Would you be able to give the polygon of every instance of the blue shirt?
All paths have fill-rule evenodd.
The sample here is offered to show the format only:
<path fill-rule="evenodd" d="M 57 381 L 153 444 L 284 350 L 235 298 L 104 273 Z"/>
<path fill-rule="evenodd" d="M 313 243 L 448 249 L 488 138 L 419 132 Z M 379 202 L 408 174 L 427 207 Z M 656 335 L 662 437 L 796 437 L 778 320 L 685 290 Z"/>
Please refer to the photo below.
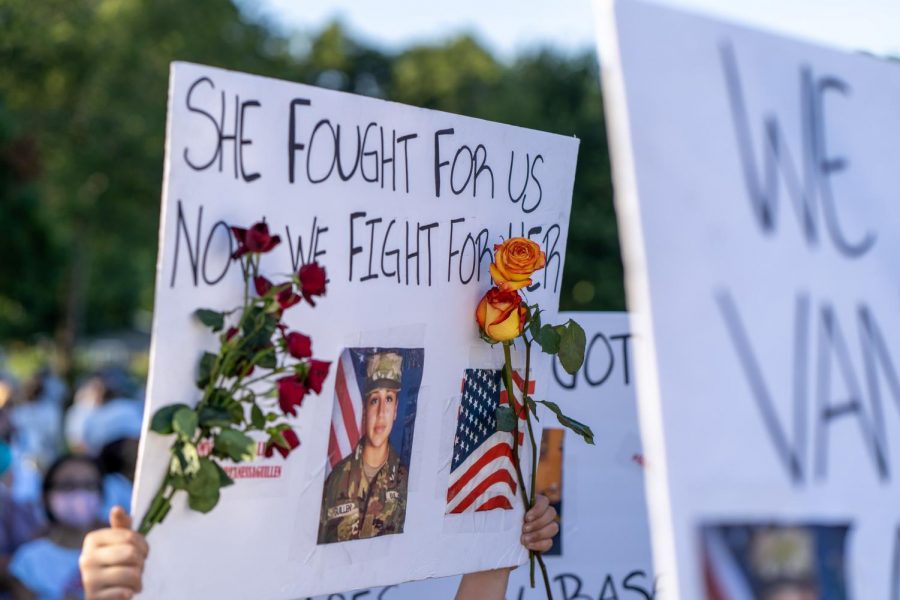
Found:
<path fill-rule="evenodd" d="M 36 595 L 39 600 L 58 600 L 71 597 L 83 598 L 83 590 L 78 563 L 81 549 L 64 548 L 45 538 L 40 538 L 23 545 L 15 552 L 9 566 L 10 573 L 21 583 Z"/>

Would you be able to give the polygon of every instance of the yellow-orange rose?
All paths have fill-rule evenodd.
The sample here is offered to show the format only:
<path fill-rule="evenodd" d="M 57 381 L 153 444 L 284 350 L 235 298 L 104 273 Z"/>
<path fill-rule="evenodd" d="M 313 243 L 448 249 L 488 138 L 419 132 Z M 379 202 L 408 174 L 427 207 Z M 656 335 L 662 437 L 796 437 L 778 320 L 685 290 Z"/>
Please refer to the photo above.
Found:
<path fill-rule="evenodd" d="M 495 253 L 494 262 L 490 266 L 490 274 L 500 288 L 509 291 L 515 290 L 532 285 L 531 276 L 535 271 L 544 267 L 546 262 L 545 255 L 538 244 L 527 238 L 516 237 L 507 240 L 501 244 L 494 245 Z"/>
<path fill-rule="evenodd" d="M 490 338 L 498 342 L 509 341 L 519 336 L 524 329 L 526 320 L 527 310 L 520 297 L 518 292 L 502 290 L 496 287 L 490 289 L 481 300 L 476 310 L 476 321 L 483 332 Z"/>

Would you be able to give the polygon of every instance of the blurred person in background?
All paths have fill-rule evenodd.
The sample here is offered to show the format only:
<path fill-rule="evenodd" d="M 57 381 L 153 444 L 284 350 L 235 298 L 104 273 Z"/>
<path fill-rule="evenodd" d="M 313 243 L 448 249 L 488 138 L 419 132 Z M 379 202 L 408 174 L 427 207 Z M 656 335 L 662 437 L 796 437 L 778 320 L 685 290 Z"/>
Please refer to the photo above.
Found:
<path fill-rule="evenodd" d="M 42 600 L 81 598 L 83 594 L 78 562 L 85 535 L 102 524 L 98 518 L 102 502 L 102 482 L 100 470 L 95 461 L 88 457 L 64 454 L 49 467 L 42 486 L 42 497 L 48 524 L 43 535 L 22 545 L 15 551 L 9 564 L 9 572 L 12 576 L 12 597 L 17 600 L 35 598 Z"/>
<path fill-rule="evenodd" d="M 41 475 L 46 469 L 59 455 L 62 449 L 62 405 L 57 403 L 56 390 L 51 389 L 48 394 L 44 384 L 45 377 L 39 374 L 27 381 L 21 389 L 13 389 L 11 399 L 5 403 L 9 411 L 10 443 L 13 455 L 13 480 L 11 491 L 13 498 L 18 502 L 40 504 Z"/>
<path fill-rule="evenodd" d="M 92 414 L 105 404 L 117 400 L 134 400 L 142 404 L 142 394 L 132 378 L 122 367 L 105 367 L 92 375 L 77 388 L 72 404 L 65 413 L 64 434 L 69 449 L 73 452 L 92 453 L 85 436 L 87 424 Z M 94 454 L 99 450 L 95 449 Z"/>
<path fill-rule="evenodd" d="M 129 511 L 134 478 L 143 413 L 143 403 L 136 400 L 118 398 L 106 402 L 90 414 L 85 423 L 84 441 L 87 452 L 97 459 L 103 478 L 103 508 L 101 514 L 107 515 L 112 507 L 118 505 Z"/>
<path fill-rule="evenodd" d="M 70 451 L 77 453 L 87 453 L 85 438 L 85 429 L 87 421 L 92 413 L 100 407 L 104 402 L 113 398 L 113 392 L 106 384 L 102 376 L 96 373 L 79 386 L 75 392 L 72 405 L 66 410 L 64 421 L 64 429 L 65 439 Z"/>
<path fill-rule="evenodd" d="M 44 523 L 38 504 L 25 504 L 17 502 L 11 495 L 13 453 L 6 440 L 0 439 L 0 600 L 11 599 L 12 581 L 9 571 L 9 564 L 12 556 L 19 547 L 36 537 Z"/>
<path fill-rule="evenodd" d="M 45 365 L 40 368 L 35 377 L 42 384 L 41 401 L 61 407 L 66 403 L 68 392 L 68 387 L 64 381 L 54 373 L 50 366 Z"/>
<path fill-rule="evenodd" d="M 12 429 L 11 444 L 14 457 L 13 467 L 15 472 L 14 479 L 13 496 L 20 502 L 39 502 L 41 474 L 59 455 L 62 449 L 62 403 L 58 396 L 59 390 L 52 385 L 46 385 L 49 380 L 44 372 L 35 376 L 28 380 L 18 393 L 13 393 L 9 417 Z"/>

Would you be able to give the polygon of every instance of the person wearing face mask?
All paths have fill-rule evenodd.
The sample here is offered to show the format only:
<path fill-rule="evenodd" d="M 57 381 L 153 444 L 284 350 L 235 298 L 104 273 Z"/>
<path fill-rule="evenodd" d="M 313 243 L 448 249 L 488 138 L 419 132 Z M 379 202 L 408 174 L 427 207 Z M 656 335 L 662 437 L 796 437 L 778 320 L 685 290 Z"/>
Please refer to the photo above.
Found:
<path fill-rule="evenodd" d="M 46 600 L 81 598 L 83 594 L 78 561 L 84 539 L 88 532 L 101 526 L 98 517 L 102 502 L 100 470 L 93 460 L 84 456 L 64 455 L 50 466 L 43 481 L 42 496 L 49 525 L 44 535 L 19 547 L 13 556 L 9 566 L 10 573 L 15 578 L 13 597 Z"/>

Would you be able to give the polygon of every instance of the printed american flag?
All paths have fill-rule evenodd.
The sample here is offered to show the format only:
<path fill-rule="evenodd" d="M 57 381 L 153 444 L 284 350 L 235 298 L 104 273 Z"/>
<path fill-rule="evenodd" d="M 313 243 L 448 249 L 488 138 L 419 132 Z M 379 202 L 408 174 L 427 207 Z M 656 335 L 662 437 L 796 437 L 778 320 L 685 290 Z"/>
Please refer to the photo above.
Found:
<path fill-rule="evenodd" d="M 337 463 L 354 450 L 361 437 L 362 409 L 362 399 L 356 373 L 352 361 L 352 352 L 346 348 L 342 353 L 338 363 L 335 387 L 335 400 L 329 439 L 327 472 L 331 471 Z M 360 353 L 359 360 L 365 360 Z"/>
<path fill-rule="evenodd" d="M 446 514 L 452 514 L 499 509 L 511 509 L 517 493 L 517 478 L 513 464 L 512 432 L 497 431 L 496 410 L 500 404 L 510 404 L 499 370 L 467 369 L 463 380 L 461 405 L 459 410 L 448 489 Z M 524 417 L 518 420 L 518 447 L 523 443 L 525 427 Z M 514 382 L 520 393 L 524 387 L 524 380 L 514 371 Z M 518 415 L 524 416 L 517 398 L 513 398 L 514 409 Z M 528 394 L 534 393 L 534 382 L 530 380 Z"/>

